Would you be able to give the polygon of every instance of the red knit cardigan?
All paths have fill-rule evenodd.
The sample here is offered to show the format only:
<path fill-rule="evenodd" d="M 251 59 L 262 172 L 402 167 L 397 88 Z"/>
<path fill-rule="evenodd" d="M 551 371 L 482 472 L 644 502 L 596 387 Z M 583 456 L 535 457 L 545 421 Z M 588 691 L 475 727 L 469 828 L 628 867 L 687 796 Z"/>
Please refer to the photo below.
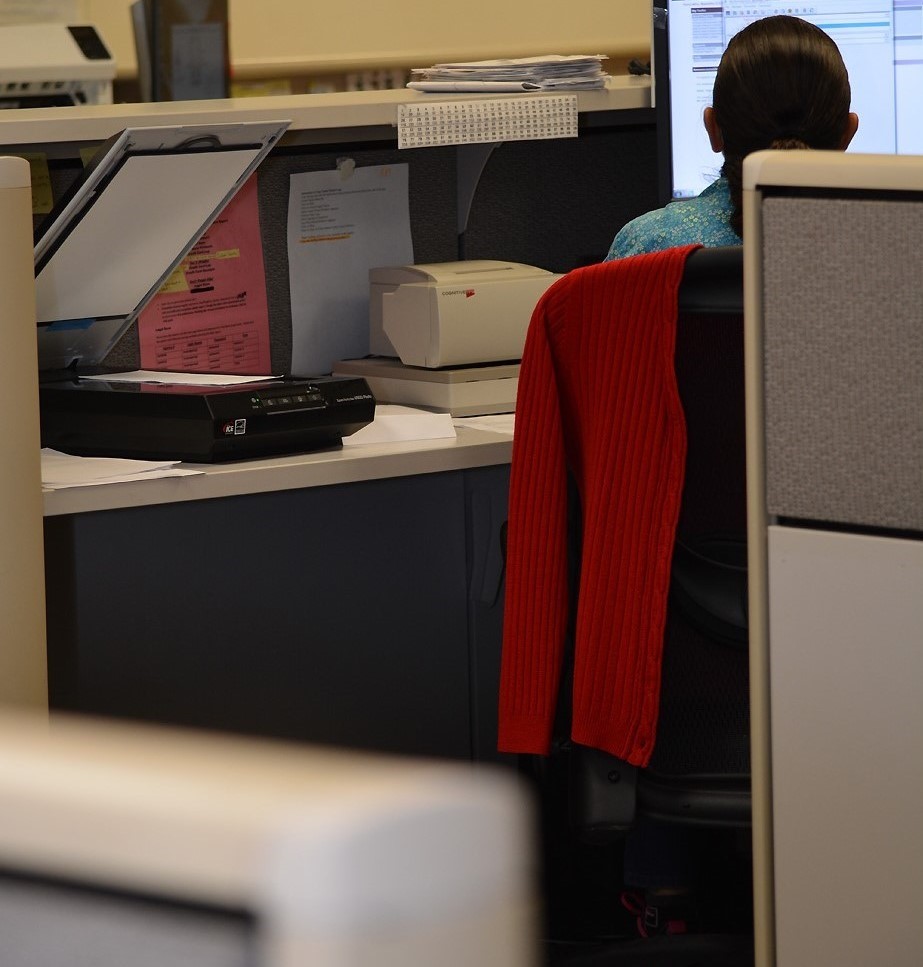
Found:
<path fill-rule="evenodd" d="M 571 739 L 639 765 L 648 764 L 655 740 L 669 572 L 685 469 L 686 432 L 674 369 L 677 297 L 686 257 L 699 246 L 692 245 L 577 269 L 554 284 L 538 303 L 530 323 L 520 373 L 509 499 L 506 591 L 499 713 L 499 749 L 504 752 L 549 753 L 568 620 L 567 553 L 567 471 L 571 471 L 580 496 L 582 519 L 582 551 L 574 646 L 574 673 Z"/>

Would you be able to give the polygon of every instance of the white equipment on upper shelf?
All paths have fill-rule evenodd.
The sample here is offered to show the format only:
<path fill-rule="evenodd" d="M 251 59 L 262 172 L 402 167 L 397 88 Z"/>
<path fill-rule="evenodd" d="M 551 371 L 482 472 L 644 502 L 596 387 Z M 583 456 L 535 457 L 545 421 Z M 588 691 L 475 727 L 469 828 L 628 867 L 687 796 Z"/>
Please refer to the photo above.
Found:
<path fill-rule="evenodd" d="M 0 25 L 0 108 L 22 108 L 64 106 L 76 104 L 111 104 L 113 100 L 112 84 L 116 74 L 116 63 L 96 28 L 91 25 L 69 25 L 60 23 Z"/>

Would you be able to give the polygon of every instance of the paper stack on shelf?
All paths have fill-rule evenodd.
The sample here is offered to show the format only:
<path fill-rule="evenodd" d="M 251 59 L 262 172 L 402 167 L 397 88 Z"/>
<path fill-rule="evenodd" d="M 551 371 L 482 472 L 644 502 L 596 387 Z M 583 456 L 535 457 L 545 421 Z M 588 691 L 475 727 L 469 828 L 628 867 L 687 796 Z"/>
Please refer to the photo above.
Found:
<path fill-rule="evenodd" d="M 406 86 L 411 89 L 429 92 L 481 92 L 570 91 L 604 88 L 607 75 L 602 69 L 601 62 L 607 59 L 605 55 L 547 55 L 543 56 L 459 63 L 438 64 L 428 68 L 418 68 L 410 71 L 414 78 Z"/>

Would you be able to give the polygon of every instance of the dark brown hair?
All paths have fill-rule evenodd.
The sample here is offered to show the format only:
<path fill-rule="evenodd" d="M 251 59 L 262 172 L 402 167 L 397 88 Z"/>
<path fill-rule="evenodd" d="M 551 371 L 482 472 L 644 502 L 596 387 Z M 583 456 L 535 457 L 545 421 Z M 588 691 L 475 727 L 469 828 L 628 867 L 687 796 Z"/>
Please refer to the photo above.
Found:
<path fill-rule="evenodd" d="M 733 208 L 731 227 L 742 236 L 742 166 L 745 155 L 764 148 L 791 149 L 837 149 L 847 129 L 851 92 L 846 68 L 836 44 L 823 30 L 799 18 L 779 15 L 754 21 L 731 38 L 718 67 L 713 92 L 713 109 L 724 143 L 724 163 L 722 171 L 729 183 Z"/>

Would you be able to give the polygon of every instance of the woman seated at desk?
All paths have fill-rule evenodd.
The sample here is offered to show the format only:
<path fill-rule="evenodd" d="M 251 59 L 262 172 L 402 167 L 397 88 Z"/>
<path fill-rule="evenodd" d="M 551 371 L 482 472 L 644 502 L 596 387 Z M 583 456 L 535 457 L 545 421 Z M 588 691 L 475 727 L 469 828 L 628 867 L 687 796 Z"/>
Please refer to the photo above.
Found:
<path fill-rule="evenodd" d="M 610 260 L 696 243 L 708 246 L 736 246 L 742 243 L 742 169 L 744 156 L 760 149 L 846 149 L 858 129 L 858 116 L 849 111 L 851 93 L 847 70 L 835 42 L 819 28 L 806 21 L 785 15 L 755 20 L 731 39 L 717 69 L 711 106 L 705 108 L 703 120 L 713 150 L 724 155 L 720 176 L 697 197 L 643 214 L 625 225 L 615 237 L 606 258 Z M 694 839 L 685 828 L 641 823 L 627 837 L 624 860 L 625 905 L 644 919 L 672 925 L 662 929 L 686 930 L 694 916 L 692 902 L 686 894 L 699 859 Z"/>
<path fill-rule="evenodd" d="M 703 120 L 712 149 L 725 157 L 720 176 L 698 196 L 646 213 L 629 222 L 617 233 L 608 253 L 607 260 L 699 242 L 706 246 L 740 246 L 742 239 L 742 164 L 745 156 L 760 149 L 846 149 L 858 129 L 858 116 L 849 111 L 851 92 L 846 66 L 834 41 L 817 26 L 795 17 L 780 15 L 756 20 L 732 37 L 720 62 L 715 78 L 712 105 L 705 108 Z"/>

